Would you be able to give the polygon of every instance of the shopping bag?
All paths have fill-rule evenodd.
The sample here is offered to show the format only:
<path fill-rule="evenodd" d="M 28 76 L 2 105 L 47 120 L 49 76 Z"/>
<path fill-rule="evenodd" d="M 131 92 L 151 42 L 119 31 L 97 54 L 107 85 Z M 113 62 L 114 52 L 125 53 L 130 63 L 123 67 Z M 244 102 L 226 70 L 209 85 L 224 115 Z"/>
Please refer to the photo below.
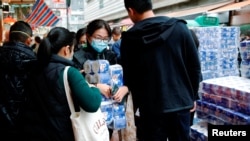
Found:
<path fill-rule="evenodd" d="M 74 106 L 72 98 L 71 93 L 68 82 L 67 76 L 67 72 L 69 68 L 69 66 L 67 66 L 64 71 L 64 85 L 67 98 L 71 113 L 70 117 L 74 134 L 75 140 L 76 141 L 109 141 L 109 134 L 104 115 L 103 114 L 100 109 L 100 108 L 95 112 L 93 113 L 87 112 L 81 108 L 79 112 L 76 112 Z"/>
<path fill-rule="evenodd" d="M 104 118 L 102 113 L 101 112 L 99 108 L 98 111 L 94 113 L 85 112 L 83 109 L 80 109 L 80 112 L 73 112 L 70 117 L 72 124 L 73 132 L 74 130 L 75 141 L 109 141 L 109 134 L 107 126 Z"/>
<path fill-rule="evenodd" d="M 129 93 L 128 96 L 126 104 L 126 114 L 127 124 L 126 128 L 122 129 L 121 130 L 122 141 L 136 141 L 136 128 L 135 124 L 134 115 L 132 95 L 133 94 Z"/>

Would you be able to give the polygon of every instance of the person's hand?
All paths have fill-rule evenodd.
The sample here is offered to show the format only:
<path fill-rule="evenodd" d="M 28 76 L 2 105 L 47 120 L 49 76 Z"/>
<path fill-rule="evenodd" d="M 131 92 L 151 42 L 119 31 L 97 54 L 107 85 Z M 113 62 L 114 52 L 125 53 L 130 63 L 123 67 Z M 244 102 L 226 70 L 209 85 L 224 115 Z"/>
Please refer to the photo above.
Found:
<path fill-rule="evenodd" d="M 114 93 L 113 99 L 118 102 L 121 102 L 122 101 L 124 96 L 128 93 L 128 87 L 126 86 L 123 86 L 119 87 L 119 88 L 115 94 Z"/>
<path fill-rule="evenodd" d="M 98 87 L 100 91 L 106 98 L 110 98 L 112 96 L 111 93 L 111 87 L 109 85 L 105 84 L 97 83 L 96 85 L 97 89 Z"/>
<path fill-rule="evenodd" d="M 194 112 L 196 109 L 196 105 L 197 107 L 196 102 L 197 101 L 194 101 L 194 105 L 192 109 L 190 109 L 190 112 Z"/>
<path fill-rule="evenodd" d="M 83 69 L 79 71 L 81 72 L 79 73 L 84 73 L 84 69 Z"/>

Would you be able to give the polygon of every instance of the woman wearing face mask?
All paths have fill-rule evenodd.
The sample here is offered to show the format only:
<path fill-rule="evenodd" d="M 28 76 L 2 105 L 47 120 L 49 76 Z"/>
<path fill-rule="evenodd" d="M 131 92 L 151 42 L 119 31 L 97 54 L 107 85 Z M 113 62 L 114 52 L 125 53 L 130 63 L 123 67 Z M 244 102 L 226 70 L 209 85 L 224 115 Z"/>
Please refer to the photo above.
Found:
<path fill-rule="evenodd" d="M 85 49 L 86 56 L 89 57 L 86 59 L 93 60 L 104 59 L 109 61 L 110 65 L 117 64 L 117 54 L 115 54 L 112 50 L 108 49 L 108 45 L 109 41 L 110 40 L 112 35 L 110 26 L 107 22 L 101 19 L 96 19 L 88 24 L 87 27 L 86 33 L 87 41 L 87 46 Z M 123 87 L 119 87 L 118 91 L 114 94 L 113 99 L 120 103 L 123 98 L 128 92 L 128 87 L 126 86 L 121 86 Z M 110 86 L 106 84 L 102 84 L 98 83 L 96 85 L 104 96 L 110 98 L 111 96 L 111 88 Z M 112 135 L 112 130 L 110 130 L 110 135 Z"/>
<path fill-rule="evenodd" d="M 105 21 L 101 19 L 97 19 L 95 20 L 94 20 L 87 25 L 86 35 L 87 39 L 87 46 L 85 49 L 86 56 L 88 60 L 93 60 L 104 59 L 109 61 L 110 65 L 117 64 L 117 56 L 113 51 L 108 49 L 108 43 L 111 38 L 112 34 L 111 33 L 111 29 L 108 23 Z M 111 95 L 110 91 L 111 89 L 109 85 L 103 84 L 96 84 L 96 85 L 100 90 L 102 94 L 106 97 L 110 97 Z M 116 98 L 120 100 L 127 94 L 128 91 L 128 88 L 125 86 L 123 87 L 121 87 L 119 92 L 121 92 L 119 96 L 119 97 Z"/>
<path fill-rule="evenodd" d="M 78 45 L 76 49 L 75 47 L 75 51 L 81 48 L 83 48 L 83 49 L 87 47 L 86 31 L 86 28 L 80 28 L 76 33 L 75 40 L 76 38 L 76 42 Z"/>
<path fill-rule="evenodd" d="M 87 26 L 86 33 L 87 42 L 87 46 L 85 49 L 86 52 L 89 53 L 88 59 L 93 60 L 99 59 L 103 59 L 108 60 L 110 64 L 116 64 L 117 62 L 117 57 L 116 53 L 112 51 L 108 48 L 108 44 L 110 40 L 112 35 L 110 26 L 109 25 L 107 22 L 101 19 L 96 19 L 88 24 Z"/>
<path fill-rule="evenodd" d="M 70 66 L 68 73 L 68 80 L 70 88 L 72 92 L 73 99 L 75 104 L 81 107 L 88 112 L 93 112 L 97 111 L 100 106 L 101 102 L 101 94 L 99 89 L 95 87 L 90 87 L 85 79 L 78 69 L 74 68 L 74 62 L 73 64 L 72 59 L 74 52 L 74 34 L 67 29 L 62 27 L 54 27 L 42 41 L 39 47 L 37 56 L 40 66 L 34 73 L 33 78 L 29 86 L 29 90 L 32 95 L 30 99 L 29 111 L 26 115 L 26 119 L 24 130 L 25 128 L 25 135 L 27 135 L 27 141 L 31 140 L 34 141 L 74 141 L 73 131 L 70 119 L 70 111 L 67 100 L 66 95 L 64 88 L 63 77 L 63 73 L 66 66 Z M 77 112 L 80 109 L 76 108 Z"/>
<path fill-rule="evenodd" d="M 73 61 L 78 69 L 83 71 L 83 65 L 86 60 L 87 57 L 84 55 L 86 55 L 84 50 L 86 49 L 87 45 L 86 32 L 86 28 L 83 28 L 79 29 L 76 33 L 75 37 L 76 43 L 74 50 L 74 52 Z"/>

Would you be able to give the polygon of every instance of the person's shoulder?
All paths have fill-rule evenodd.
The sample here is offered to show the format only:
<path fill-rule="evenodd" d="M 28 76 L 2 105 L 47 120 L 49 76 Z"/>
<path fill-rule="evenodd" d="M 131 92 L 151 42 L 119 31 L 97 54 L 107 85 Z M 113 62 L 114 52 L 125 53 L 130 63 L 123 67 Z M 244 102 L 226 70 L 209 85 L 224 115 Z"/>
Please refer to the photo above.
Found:
<path fill-rule="evenodd" d="M 12 52 L 16 52 L 20 50 L 17 46 L 16 48 L 16 44 L 10 42 L 6 42 L 1 46 L 1 50 L 5 52 L 7 51 L 7 52 L 11 51 Z"/>
<path fill-rule="evenodd" d="M 187 26 L 187 22 L 185 20 L 177 18 L 171 17 L 173 18 L 171 18 L 166 22 L 171 25 L 175 25 L 175 28 L 179 30 L 180 30 L 180 29 L 185 31 L 186 33 L 188 31 L 189 33 L 189 30 Z"/>
<path fill-rule="evenodd" d="M 68 79 L 72 82 L 78 82 L 83 79 L 83 74 L 84 73 L 80 72 L 80 70 L 73 66 L 70 66 L 67 73 L 68 77 Z"/>
<path fill-rule="evenodd" d="M 115 42 L 112 46 L 112 47 L 114 46 L 118 47 L 116 46 L 120 46 L 121 42 L 121 39 L 119 39 L 119 40 Z"/>
<path fill-rule="evenodd" d="M 172 24 L 174 23 L 187 24 L 187 22 L 185 20 L 174 17 L 167 17 L 167 23 Z"/>
<path fill-rule="evenodd" d="M 68 73 L 70 73 L 74 74 L 79 72 L 80 71 L 76 68 L 72 66 L 70 66 L 68 70 Z"/>

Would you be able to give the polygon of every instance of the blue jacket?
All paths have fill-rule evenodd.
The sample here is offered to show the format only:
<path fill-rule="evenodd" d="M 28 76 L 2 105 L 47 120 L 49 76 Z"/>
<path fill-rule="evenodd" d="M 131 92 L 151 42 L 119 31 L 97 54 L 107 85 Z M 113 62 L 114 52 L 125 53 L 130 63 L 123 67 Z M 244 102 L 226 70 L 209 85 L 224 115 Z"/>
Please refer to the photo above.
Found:
<path fill-rule="evenodd" d="M 120 39 L 114 43 L 111 48 L 117 55 L 118 58 L 120 58 L 120 49 L 121 39 Z"/>
<path fill-rule="evenodd" d="M 177 19 L 160 16 L 158 17 L 154 17 L 143 20 L 137 23 L 127 31 L 122 33 L 121 50 L 121 63 L 123 67 L 124 77 L 124 83 L 128 86 L 132 93 L 135 105 L 139 105 L 141 115 L 142 114 L 149 114 L 174 112 L 176 111 L 193 108 L 193 104 L 197 97 L 197 91 L 198 91 L 201 74 L 200 62 L 195 44 L 191 34 L 185 23 L 187 22 Z"/>

